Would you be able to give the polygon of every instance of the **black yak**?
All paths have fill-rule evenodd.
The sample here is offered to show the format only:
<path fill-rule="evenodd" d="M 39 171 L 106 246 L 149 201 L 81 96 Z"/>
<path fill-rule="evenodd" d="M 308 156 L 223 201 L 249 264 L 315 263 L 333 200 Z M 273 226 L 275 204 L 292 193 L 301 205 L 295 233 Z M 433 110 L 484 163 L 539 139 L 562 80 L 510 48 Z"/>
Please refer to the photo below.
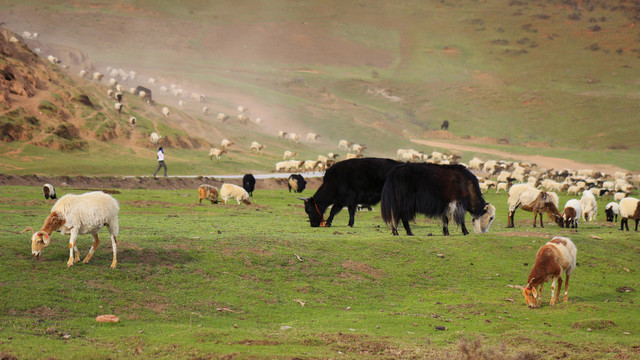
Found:
<path fill-rule="evenodd" d="M 443 235 L 449 236 L 448 226 L 449 220 L 453 219 L 461 228 L 464 235 L 468 235 L 464 220 L 467 211 L 471 213 L 473 220 L 473 227 L 476 232 L 486 233 L 495 215 L 495 207 L 485 202 L 479 187 L 477 179 L 467 168 L 461 165 L 442 165 L 427 163 L 406 163 L 394 167 L 390 172 L 382 190 L 381 213 L 383 220 L 391 226 L 393 235 L 398 235 L 397 227 L 400 220 L 408 235 L 413 235 L 408 222 L 413 221 L 417 212 L 433 218 L 441 216 L 443 223 Z"/>
<path fill-rule="evenodd" d="M 255 184 L 256 182 L 255 177 L 251 174 L 245 174 L 243 177 L 243 182 L 242 180 L 243 187 L 249 194 L 249 196 L 252 196 L 252 194 L 255 188 Z"/>
<path fill-rule="evenodd" d="M 306 185 L 306 181 L 302 175 L 298 174 L 293 174 L 289 176 L 288 180 L 288 184 L 289 192 L 293 191 L 299 193 L 300 193 L 305 189 Z"/>
<path fill-rule="evenodd" d="M 392 159 L 374 158 L 357 158 L 338 162 L 327 170 L 323 178 L 323 183 L 311 198 L 300 198 L 305 201 L 305 210 L 309 217 L 311 227 L 325 226 L 330 227 L 334 217 L 343 207 L 347 206 L 349 213 L 349 227 L 353 227 L 355 213 L 359 204 L 366 206 L 376 205 L 380 200 L 380 195 L 387 175 L 393 166 L 401 163 Z M 332 205 L 329 217 L 324 221 L 324 211 Z"/>

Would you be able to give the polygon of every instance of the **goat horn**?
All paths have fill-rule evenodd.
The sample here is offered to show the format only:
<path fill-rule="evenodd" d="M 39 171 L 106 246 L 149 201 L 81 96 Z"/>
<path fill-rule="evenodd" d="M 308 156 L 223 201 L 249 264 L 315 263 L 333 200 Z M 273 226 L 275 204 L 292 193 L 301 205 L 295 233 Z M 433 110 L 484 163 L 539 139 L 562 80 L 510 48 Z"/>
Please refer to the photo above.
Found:
<path fill-rule="evenodd" d="M 36 232 L 32 229 L 34 228 L 32 228 L 28 226 L 29 227 L 27 227 L 18 233 L 20 233 L 20 234 L 24 233 L 28 231 L 31 231 L 32 233 L 32 234 Z"/>

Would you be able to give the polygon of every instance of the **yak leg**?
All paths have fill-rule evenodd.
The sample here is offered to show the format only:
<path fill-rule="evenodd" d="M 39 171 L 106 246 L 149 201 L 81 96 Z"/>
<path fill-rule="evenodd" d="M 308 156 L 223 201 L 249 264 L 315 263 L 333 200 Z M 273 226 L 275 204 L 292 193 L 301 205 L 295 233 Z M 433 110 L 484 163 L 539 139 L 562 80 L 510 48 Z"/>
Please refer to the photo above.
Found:
<path fill-rule="evenodd" d="M 448 224 L 449 220 L 447 216 L 443 216 L 442 218 L 443 224 L 443 235 L 445 236 L 449 236 Z"/>
<path fill-rule="evenodd" d="M 403 218 L 402 221 L 404 227 L 407 235 L 409 236 L 413 236 L 415 234 L 413 234 L 408 221 L 407 220 Z"/>
<path fill-rule="evenodd" d="M 99 239 L 97 234 L 92 234 L 93 238 L 93 242 L 92 246 L 89 251 L 89 252 L 83 261 L 83 263 L 88 263 L 92 257 L 95 251 L 98 247 L 100 243 Z"/>
<path fill-rule="evenodd" d="M 469 233 L 465 225 L 464 219 L 463 218 L 460 224 L 461 228 L 461 229 L 463 233 L 463 235 L 468 235 Z"/>
<path fill-rule="evenodd" d="M 569 281 L 570 275 L 567 274 L 565 280 L 565 289 L 564 298 L 564 302 L 567 302 L 568 300 L 568 295 Z"/>
<path fill-rule="evenodd" d="M 331 209 L 330 214 L 328 218 L 325 222 L 325 226 L 328 227 L 330 227 L 332 223 L 334 216 L 339 212 L 340 212 L 343 207 L 343 205 L 341 204 L 334 204 Z"/>
<path fill-rule="evenodd" d="M 356 210 L 357 208 L 357 204 L 355 205 L 350 205 L 346 208 L 348 208 L 349 216 L 349 221 L 348 225 L 349 227 L 353 227 L 354 223 Z"/>

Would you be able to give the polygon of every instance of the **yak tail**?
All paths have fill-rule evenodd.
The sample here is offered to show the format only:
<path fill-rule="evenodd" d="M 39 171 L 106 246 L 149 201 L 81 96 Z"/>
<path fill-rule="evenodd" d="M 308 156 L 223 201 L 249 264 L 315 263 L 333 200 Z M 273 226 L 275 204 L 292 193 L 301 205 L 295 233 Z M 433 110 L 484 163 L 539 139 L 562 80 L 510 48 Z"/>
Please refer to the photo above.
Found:
<path fill-rule="evenodd" d="M 381 194 L 381 215 L 386 224 L 391 225 L 393 228 L 397 228 L 398 220 L 396 215 L 398 212 L 396 208 L 397 206 L 397 201 L 394 187 L 391 182 L 388 178 L 383 187 Z"/>

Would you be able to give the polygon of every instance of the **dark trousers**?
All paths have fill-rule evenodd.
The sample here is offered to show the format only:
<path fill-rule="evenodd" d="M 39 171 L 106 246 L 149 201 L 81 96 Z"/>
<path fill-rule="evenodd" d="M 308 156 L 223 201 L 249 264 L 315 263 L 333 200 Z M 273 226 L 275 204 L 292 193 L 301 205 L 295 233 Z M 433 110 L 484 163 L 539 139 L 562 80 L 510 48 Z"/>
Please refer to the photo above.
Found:
<path fill-rule="evenodd" d="M 158 167 L 154 173 L 154 177 L 156 177 L 157 172 L 162 168 L 164 168 L 164 175 L 166 178 L 167 174 L 167 167 L 164 161 L 159 161 L 158 163 Z"/>

